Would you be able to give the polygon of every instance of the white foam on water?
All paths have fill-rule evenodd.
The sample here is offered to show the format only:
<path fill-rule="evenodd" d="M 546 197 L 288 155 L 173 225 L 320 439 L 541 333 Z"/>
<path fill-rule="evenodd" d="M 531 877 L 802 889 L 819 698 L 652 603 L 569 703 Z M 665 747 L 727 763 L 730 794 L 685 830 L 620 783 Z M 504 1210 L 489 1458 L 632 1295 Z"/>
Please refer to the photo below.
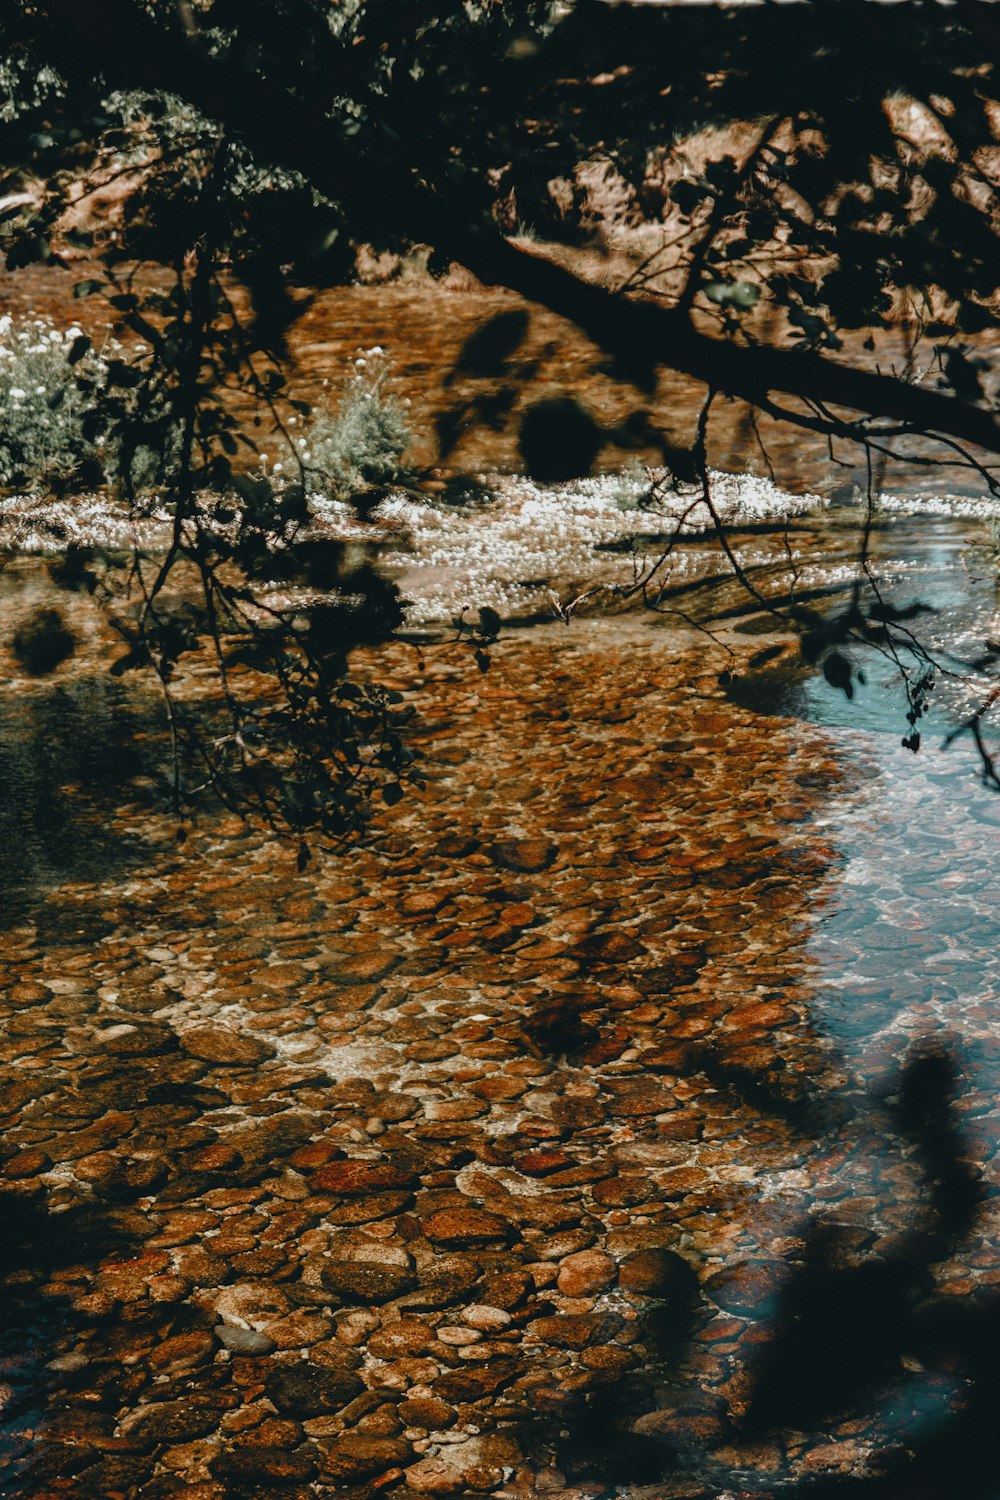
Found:
<path fill-rule="evenodd" d="M 673 537 L 686 539 L 669 559 L 672 582 L 703 573 L 707 562 L 698 538 L 710 546 L 716 517 L 734 531 L 820 512 L 828 503 L 816 493 L 793 494 L 761 476 L 710 472 L 711 510 L 697 486 L 669 486 L 669 476 L 636 466 L 627 470 L 547 486 L 520 475 L 485 475 L 486 501 L 459 507 L 401 492 L 390 495 L 363 521 L 349 504 L 314 494 L 309 501 L 315 528 L 321 534 L 376 547 L 406 595 L 408 625 L 435 627 L 451 623 L 460 612 L 488 606 L 507 619 L 551 613 L 553 589 L 564 600 L 574 592 L 630 586 L 646 560 Z M 105 495 L 88 495 L 63 500 L 27 494 L 0 499 L 0 548 L 23 554 L 57 555 L 72 543 L 126 550 L 137 545 L 154 551 L 168 544 L 171 516 L 155 509 L 139 521 Z M 1000 518 L 1000 500 L 965 495 L 888 493 L 879 497 L 878 510 L 889 515 L 941 516 L 990 522 Z M 212 501 L 206 496 L 202 516 L 211 527 Z"/>
<path fill-rule="evenodd" d="M 711 533 L 716 523 L 699 490 L 687 486 L 650 494 L 650 477 L 641 471 L 596 476 L 556 485 L 543 485 L 521 476 L 488 476 L 487 485 L 494 498 L 489 503 L 464 510 L 420 503 L 403 494 L 389 497 L 375 512 L 375 520 L 404 534 L 405 545 L 389 552 L 384 560 L 400 572 L 410 604 L 410 623 L 429 624 L 449 621 L 464 607 L 489 606 L 505 617 L 546 608 L 555 581 L 581 588 L 630 584 L 635 578 L 636 553 L 647 549 L 654 538 Z M 736 526 L 806 514 L 825 505 L 816 494 L 794 495 L 757 476 L 714 473 L 710 477 L 711 504 L 721 521 Z M 690 559 L 682 552 L 674 561 L 672 577 L 690 571 Z"/>
<path fill-rule="evenodd" d="M 878 499 L 878 510 L 896 514 L 938 516 L 987 521 L 1000 519 L 1000 497 L 985 496 L 979 497 L 957 494 L 906 494 L 884 493 Z"/>

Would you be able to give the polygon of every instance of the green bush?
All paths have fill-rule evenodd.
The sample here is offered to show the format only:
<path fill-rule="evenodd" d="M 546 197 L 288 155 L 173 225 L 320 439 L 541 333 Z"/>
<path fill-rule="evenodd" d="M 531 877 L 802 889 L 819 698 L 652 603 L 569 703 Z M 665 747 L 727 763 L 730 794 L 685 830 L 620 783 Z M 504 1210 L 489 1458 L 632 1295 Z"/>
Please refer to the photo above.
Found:
<path fill-rule="evenodd" d="M 179 457 L 179 428 L 172 413 L 140 399 L 141 391 L 121 378 L 125 350 L 112 339 L 98 352 L 78 326 L 60 330 L 40 318 L 17 321 L 7 314 L 0 318 L 0 487 L 61 491 L 109 482 L 123 486 L 128 493 L 142 493 L 170 483 Z M 320 407 L 305 420 L 294 443 L 308 489 L 323 499 L 358 502 L 363 494 L 395 482 L 401 475 L 401 458 L 411 439 L 402 402 L 390 391 L 390 370 L 380 347 L 360 354 L 344 381 L 336 408 Z M 272 473 L 290 478 L 289 466 L 278 463 Z"/>
<path fill-rule="evenodd" d="M 102 478 L 104 440 L 96 417 L 109 372 L 106 357 L 94 351 L 79 327 L 59 330 L 40 318 L 17 322 L 8 313 L 0 318 L 0 487 L 26 486 L 62 490 L 75 482 L 96 483 Z"/>
<path fill-rule="evenodd" d="M 180 457 L 181 426 L 163 398 L 151 398 L 135 365 L 131 367 L 123 345 L 108 337 L 97 351 L 78 325 L 60 330 L 41 317 L 17 321 L 10 314 L 0 317 L 0 488 L 63 492 L 76 488 L 93 488 L 105 482 L 120 486 L 128 495 L 147 493 L 172 482 Z M 135 346 L 134 355 L 142 355 L 144 346 Z"/>
<path fill-rule="evenodd" d="M 320 409 L 314 413 L 296 441 L 298 457 L 306 472 L 307 484 L 332 499 L 348 500 L 362 490 L 391 484 L 400 477 L 402 456 L 411 439 L 403 405 L 390 389 L 390 370 L 381 348 L 375 346 L 356 358 L 353 371 L 344 383 L 337 410 Z"/>

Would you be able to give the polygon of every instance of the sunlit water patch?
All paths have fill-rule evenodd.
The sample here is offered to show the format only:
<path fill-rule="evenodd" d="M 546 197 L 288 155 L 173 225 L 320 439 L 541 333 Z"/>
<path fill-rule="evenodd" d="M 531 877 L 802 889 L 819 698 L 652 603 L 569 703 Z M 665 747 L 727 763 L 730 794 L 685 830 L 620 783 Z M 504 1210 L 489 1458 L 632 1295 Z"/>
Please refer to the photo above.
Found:
<path fill-rule="evenodd" d="M 412 624 L 449 622 L 464 605 L 489 606 L 505 616 L 525 616 L 547 607 L 549 589 L 567 582 L 583 587 L 629 584 L 636 572 L 631 543 L 639 550 L 678 534 L 692 538 L 714 529 L 713 517 L 690 486 L 650 494 L 651 474 L 638 468 L 625 473 L 599 476 L 557 485 L 541 485 L 523 477 L 489 475 L 476 503 L 447 505 L 400 492 L 384 501 L 365 524 L 350 505 L 318 494 L 309 498 L 315 529 L 350 542 L 365 541 L 380 549 L 385 566 L 402 578 Z M 154 507 L 138 522 L 102 496 L 86 496 L 63 500 L 24 495 L 0 502 L 0 546 L 17 553 L 54 554 L 71 544 L 118 549 L 137 545 L 155 550 L 169 541 L 170 516 Z M 719 519 L 737 528 L 778 522 L 817 511 L 824 502 L 815 494 L 793 495 L 764 479 L 749 475 L 712 474 L 712 504 Z M 698 566 L 682 553 L 673 568 L 687 573 Z M 211 526 L 211 506 L 206 506 L 203 521 Z"/>
<path fill-rule="evenodd" d="M 411 491 L 390 496 L 363 521 L 349 504 L 312 495 L 310 505 L 315 531 L 376 552 L 406 595 L 408 623 L 414 627 L 448 625 L 462 609 L 489 607 L 508 620 L 551 615 L 553 593 L 565 603 L 573 593 L 594 591 L 604 596 L 630 588 L 664 549 L 673 544 L 668 564 L 657 571 L 656 582 L 676 591 L 707 576 L 732 570 L 717 542 L 716 520 L 727 528 L 737 560 L 756 578 L 770 569 L 772 589 L 802 598 L 847 587 L 855 576 L 865 507 L 858 497 L 832 505 L 813 492 L 794 494 L 759 476 L 713 472 L 710 477 L 711 510 L 693 486 L 669 487 L 662 474 L 638 467 L 550 486 L 520 476 L 492 474 L 470 490 L 466 503 L 455 504 Z M 933 583 L 937 590 L 956 575 L 944 553 L 975 545 L 964 562 L 996 577 L 995 546 L 1000 503 L 991 499 L 952 496 L 887 494 L 878 501 L 875 532 L 882 535 L 879 566 L 886 587 L 935 571 L 928 540 L 935 537 L 942 553 Z M 103 495 L 57 499 L 22 494 L 0 502 L 0 545 L 13 553 L 55 555 L 72 544 L 119 550 L 138 546 L 155 551 L 167 545 L 172 520 L 166 510 L 150 507 L 138 521 Z M 212 526 L 212 505 L 206 501 L 202 520 Z"/>
<path fill-rule="evenodd" d="M 676 536 L 694 537 L 715 528 L 711 514 L 690 487 L 651 495 L 649 475 L 641 472 L 607 475 L 555 485 L 542 485 L 523 477 L 491 476 L 488 481 L 491 502 L 463 510 L 418 503 L 404 497 L 391 498 L 375 513 L 379 520 L 399 526 L 403 545 L 386 556 L 386 564 L 400 573 L 414 625 L 448 621 L 465 606 L 490 607 L 506 617 L 550 611 L 552 589 L 570 585 L 579 589 L 629 586 L 642 568 L 642 554 Z M 817 511 L 823 503 L 818 495 L 793 495 L 756 476 L 712 475 L 712 503 L 721 521 L 737 527 L 772 522 Z M 704 561 L 682 552 L 672 563 L 672 577 L 693 576 L 704 569 Z"/>
<path fill-rule="evenodd" d="M 997 573 L 981 530 L 940 515 L 899 515 L 879 538 L 874 570 L 883 600 L 901 610 L 915 607 L 909 630 L 931 660 L 935 686 L 918 724 L 922 744 L 915 755 L 900 742 L 909 733 L 902 669 L 915 678 L 927 663 L 915 650 L 849 646 L 863 672 L 850 697 L 793 657 L 772 671 L 733 686 L 733 696 L 757 708 L 830 726 L 846 761 L 854 765 L 853 790 L 816 818 L 816 827 L 842 850 L 844 864 L 829 901 L 817 910 L 812 948 L 819 970 L 819 1005 L 826 1025 L 853 1063 L 862 1067 L 877 1051 L 883 1066 L 918 1037 L 950 1033 L 967 1038 L 973 1058 L 996 1023 L 1000 984 L 1000 902 L 995 889 L 995 850 L 1000 821 L 1000 793 L 983 783 L 981 764 L 969 735 L 952 736 L 966 714 L 986 699 L 996 681 Z M 1000 1076 L 992 1073 L 978 1083 L 995 1092 Z"/>
<path fill-rule="evenodd" d="M 851 734 L 846 742 L 862 756 L 869 772 L 869 785 L 842 808 L 833 807 L 824 822 L 844 852 L 845 864 L 829 905 L 816 917 L 813 951 L 820 967 L 822 1008 L 827 1026 L 855 1062 L 863 1063 L 869 1051 L 902 1053 L 915 1037 L 946 1036 L 968 1044 L 971 1058 L 992 1054 L 982 1046 L 995 1031 L 1000 997 L 1000 906 L 995 883 L 995 853 L 1000 821 L 1000 795 L 978 784 L 968 754 L 928 755 L 918 761 L 888 753 L 868 736 Z M 988 1077 L 979 1077 L 979 1085 L 996 1094 L 1000 1074 L 991 1062 Z"/>

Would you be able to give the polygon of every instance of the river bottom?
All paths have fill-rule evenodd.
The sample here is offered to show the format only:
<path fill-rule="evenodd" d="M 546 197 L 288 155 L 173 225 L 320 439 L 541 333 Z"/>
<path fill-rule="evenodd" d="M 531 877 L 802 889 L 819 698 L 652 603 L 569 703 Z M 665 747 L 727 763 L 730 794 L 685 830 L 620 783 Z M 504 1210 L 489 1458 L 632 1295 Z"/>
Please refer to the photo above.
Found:
<path fill-rule="evenodd" d="M 482 676 L 459 646 L 434 647 L 422 673 L 404 646 L 369 658 L 381 678 L 415 690 L 427 790 L 381 819 L 372 844 L 295 867 L 294 853 L 229 821 L 207 820 L 179 850 L 170 823 L 137 797 L 83 817 L 78 832 L 128 837 L 129 868 L 37 869 L 4 931 L 3 1176 L 7 1493 L 19 1496 L 413 1495 L 739 1497 L 793 1494 L 816 1481 L 856 1495 L 929 1495 L 942 1472 L 963 1473 L 966 1494 L 991 1494 L 987 1441 L 995 1378 L 983 1341 L 994 1320 L 1000 1255 L 992 1213 L 996 1127 L 991 959 L 996 933 L 984 865 L 995 809 L 967 780 L 966 810 L 950 815 L 954 785 L 901 777 L 882 737 L 820 728 L 730 703 L 717 677 L 727 658 L 697 639 L 627 622 L 579 622 L 511 637 Z"/>

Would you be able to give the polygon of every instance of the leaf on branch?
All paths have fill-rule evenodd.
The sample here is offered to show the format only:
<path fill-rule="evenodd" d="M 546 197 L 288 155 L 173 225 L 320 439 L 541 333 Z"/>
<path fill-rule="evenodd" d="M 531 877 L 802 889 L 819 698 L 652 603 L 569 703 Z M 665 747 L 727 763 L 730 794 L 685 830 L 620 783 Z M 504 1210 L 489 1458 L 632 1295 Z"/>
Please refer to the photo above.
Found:
<path fill-rule="evenodd" d="M 110 675 L 117 677 L 122 676 L 125 672 L 149 665 L 150 658 L 148 650 L 143 645 L 136 645 L 115 661 L 109 668 Z"/>
<path fill-rule="evenodd" d="M 38 236 L 25 236 L 15 242 L 7 253 L 6 260 L 7 269 L 14 270 L 49 258 L 50 248 L 47 240 Z"/>
<path fill-rule="evenodd" d="M 960 349 L 955 348 L 948 351 L 942 360 L 945 377 L 958 397 L 963 401 L 974 402 L 981 400 L 984 394 L 981 379 L 979 361 L 971 359 Z"/>
<path fill-rule="evenodd" d="M 480 629 L 483 635 L 494 639 L 498 636 L 502 626 L 502 619 L 495 609 L 489 606 L 482 606 L 479 610 Z"/>
<path fill-rule="evenodd" d="M 107 382 L 109 386 L 117 386 L 123 388 L 134 388 L 142 382 L 142 373 L 120 360 L 111 360 L 108 366 Z"/>
<path fill-rule="evenodd" d="M 737 311 L 746 311 L 752 309 L 760 299 L 760 288 L 753 283 L 742 280 L 731 282 L 710 282 L 704 289 L 706 297 L 716 305 L 733 308 Z"/>
<path fill-rule="evenodd" d="M 822 665 L 823 674 L 830 685 L 844 692 L 848 699 L 853 698 L 853 684 L 852 680 L 853 668 L 849 659 L 839 652 L 832 652 L 824 658 Z"/>
<path fill-rule="evenodd" d="M 670 187 L 670 198 L 683 214 L 690 215 L 709 194 L 709 189 L 705 186 L 683 178 Z"/>

